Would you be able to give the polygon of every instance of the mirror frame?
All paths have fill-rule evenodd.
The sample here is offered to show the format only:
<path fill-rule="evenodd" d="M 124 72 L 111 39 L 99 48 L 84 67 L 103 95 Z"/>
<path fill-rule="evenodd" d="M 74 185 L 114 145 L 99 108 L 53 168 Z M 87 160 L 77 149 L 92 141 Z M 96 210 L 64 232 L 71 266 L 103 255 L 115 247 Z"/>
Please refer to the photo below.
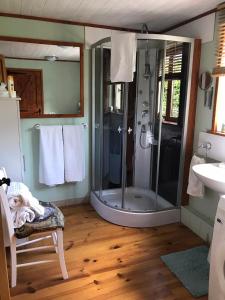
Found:
<path fill-rule="evenodd" d="M 42 44 L 53 45 L 68 46 L 79 47 L 80 49 L 80 112 L 76 114 L 42 114 L 35 116 L 27 116 L 21 118 L 71 118 L 78 117 L 76 118 L 84 117 L 84 45 L 83 43 L 60 41 L 53 40 L 37 39 L 20 37 L 4 36 L 0 36 L 0 41 L 11 41 L 18 42 L 31 43 Z"/>
<path fill-rule="evenodd" d="M 212 75 L 209 71 L 205 71 L 201 73 L 199 77 L 199 88 L 204 91 L 208 91 L 212 86 L 213 80 Z M 202 76 L 205 74 L 210 77 L 210 79 L 208 87 L 203 88 L 201 84 L 202 82 Z"/>

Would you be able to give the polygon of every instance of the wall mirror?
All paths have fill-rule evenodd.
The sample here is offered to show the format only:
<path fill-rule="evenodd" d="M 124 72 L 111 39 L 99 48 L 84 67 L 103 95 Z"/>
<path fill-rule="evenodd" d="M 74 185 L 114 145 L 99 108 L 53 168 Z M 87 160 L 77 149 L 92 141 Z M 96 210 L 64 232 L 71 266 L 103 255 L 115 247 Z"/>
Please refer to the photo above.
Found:
<path fill-rule="evenodd" d="M 202 72 L 200 76 L 199 82 L 199 86 L 202 90 L 206 91 L 204 90 L 208 90 L 211 87 L 212 83 L 212 77 L 210 72 Z"/>
<path fill-rule="evenodd" d="M 5 64 L 7 75 L 13 75 L 15 89 L 17 96 L 21 98 L 20 105 L 21 117 L 24 118 L 83 117 L 83 44 L 78 43 L 29 39 L 22 38 L 0 37 L 0 54 L 5 57 Z"/>
<path fill-rule="evenodd" d="M 204 106 L 207 106 L 210 110 L 212 106 L 213 88 L 212 86 L 213 80 L 210 72 L 202 72 L 199 79 L 199 85 L 200 89 L 204 91 Z"/>

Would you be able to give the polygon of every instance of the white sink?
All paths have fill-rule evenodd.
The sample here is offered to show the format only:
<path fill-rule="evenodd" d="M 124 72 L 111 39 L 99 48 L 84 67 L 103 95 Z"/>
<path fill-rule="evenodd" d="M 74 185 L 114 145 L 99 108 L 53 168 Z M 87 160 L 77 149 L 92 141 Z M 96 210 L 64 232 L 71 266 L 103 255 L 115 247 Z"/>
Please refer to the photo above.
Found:
<path fill-rule="evenodd" d="M 205 164 L 201 164 L 193 166 L 192 168 L 195 174 L 204 185 L 221 194 L 225 195 L 225 164 L 223 163 L 209 163 Z"/>

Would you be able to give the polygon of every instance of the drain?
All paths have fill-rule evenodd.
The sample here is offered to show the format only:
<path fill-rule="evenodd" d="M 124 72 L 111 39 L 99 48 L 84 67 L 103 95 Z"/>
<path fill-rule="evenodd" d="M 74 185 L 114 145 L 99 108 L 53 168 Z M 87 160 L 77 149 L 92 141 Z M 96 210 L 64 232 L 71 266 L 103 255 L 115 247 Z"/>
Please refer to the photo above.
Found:
<path fill-rule="evenodd" d="M 134 195 L 134 198 L 139 199 L 144 198 L 142 196 L 138 195 Z"/>

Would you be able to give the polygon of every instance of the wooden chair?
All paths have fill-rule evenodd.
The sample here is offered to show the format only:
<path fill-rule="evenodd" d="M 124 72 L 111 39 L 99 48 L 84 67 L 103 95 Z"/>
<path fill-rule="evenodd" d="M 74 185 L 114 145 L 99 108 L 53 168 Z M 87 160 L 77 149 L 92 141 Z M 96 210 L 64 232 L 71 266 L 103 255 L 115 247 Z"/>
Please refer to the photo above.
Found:
<path fill-rule="evenodd" d="M 21 264 L 17 264 L 17 254 L 23 253 L 31 251 L 35 251 L 54 248 L 58 256 L 61 270 L 63 279 L 68 279 L 68 275 L 65 263 L 64 255 L 63 240 L 63 232 L 62 228 L 57 228 L 45 227 L 47 228 L 42 227 L 40 232 L 46 232 L 50 233 L 50 234 L 34 239 L 25 242 L 21 244 L 16 245 L 17 237 L 14 228 L 9 205 L 6 193 L 7 188 L 7 184 L 3 184 L 0 187 L 0 203 L 4 212 L 6 217 L 7 229 L 9 236 L 10 245 L 11 263 L 11 287 L 15 287 L 17 280 L 17 268 L 46 263 L 52 262 L 55 260 L 42 260 L 25 263 Z M 18 249 L 23 246 L 32 244 L 47 239 L 53 239 L 53 245 L 45 246 L 41 246 L 32 248 Z M 6 173 L 4 168 L 0 168 L 0 181 L 3 178 L 7 178 Z M 34 232 L 38 232 L 37 230 Z"/>

